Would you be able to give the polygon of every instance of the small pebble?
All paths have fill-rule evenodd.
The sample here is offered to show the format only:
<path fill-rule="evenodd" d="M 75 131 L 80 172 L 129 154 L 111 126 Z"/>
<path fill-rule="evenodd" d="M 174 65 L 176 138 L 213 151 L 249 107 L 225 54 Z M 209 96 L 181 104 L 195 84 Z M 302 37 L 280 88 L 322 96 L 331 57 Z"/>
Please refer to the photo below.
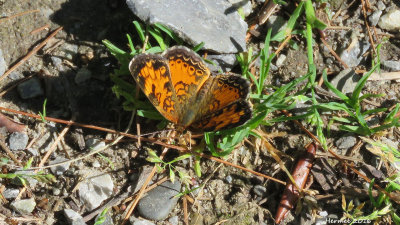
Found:
<path fill-rule="evenodd" d="M 382 16 L 381 16 L 379 21 L 378 24 L 380 28 L 385 29 L 391 31 L 395 31 L 399 32 L 400 30 L 400 10 L 394 9 L 392 10 L 391 10 Z"/>
<path fill-rule="evenodd" d="M 61 71 L 59 72 L 65 71 L 65 69 L 61 58 L 56 56 L 51 56 L 51 60 L 53 65 L 55 66 L 58 71 Z"/>
<path fill-rule="evenodd" d="M 381 61 L 383 69 L 389 71 L 400 71 L 400 61 L 391 60 Z"/>
<path fill-rule="evenodd" d="M 225 177 L 225 181 L 230 184 L 231 184 L 233 179 L 231 179 L 233 178 L 229 175 Z"/>
<path fill-rule="evenodd" d="M 278 57 L 278 59 L 276 61 L 276 65 L 277 67 L 281 67 L 286 59 L 286 55 L 282 54 L 281 53 Z"/>
<path fill-rule="evenodd" d="M 26 214 L 30 214 L 34 209 L 36 205 L 36 203 L 34 199 L 32 198 L 28 199 L 18 200 L 13 201 L 10 205 L 12 209 L 19 213 L 23 215 Z"/>
<path fill-rule="evenodd" d="M 55 188 L 52 188 L 53 195 L 57 196 L 60 195 L 61 191 L 59 188 L 53 187 Z"/>
<path fill-rule="evenodd" d="M 113 194 L 114 185 L 110 175 L 97 171 L 92 171 L 88 172 L 82 171 L 90 175 L 88 175 L 87 179 L 82 182 L 79 187 L 79 195 L 81 202 L 83 202 L 88 209 L 91 210 L 101 205 L 102 202 Z"/>
<path fill-rule="evenodd" d="M 354 136 L 344 136 L 340 138 L 335 142 L 337 148 L 342 149 L 348 149 L 352 147 L 356 144 L 357 140 Z"/>
<path fill-rule="evenodd" d="M 173 183 L 167 181 L 148 192 L 146 196 L 141 199 L 138 205 L 138 210 L 140 215 L 146 219 L 155 220 L 161 220 L 165 219 L 177 203 L 179 198 L 175 197 L 180 191 L 181 187 L 181 183 L 177 180 Z"/>
<path fill-rule="evenodd" d="M 44 95 L 44 92 L 41 86 L 41 84 L 38 78 L 34 77 L 18 85 L 17 89 L 19 94 L 22 99 L 28 99 Z"/>
<path fill-rule="evenodd" d="M 99 168 L 101 166 L 99 162 L 96 160 L 92 163 L 92 167 L 95 168 Z"/>
<path fill-rule="evenodd" d="M 179 217 L 178 216 L 174 216 L 170 218 L 169 217 L 168 222 L 172 225 L 178 225 L 179 219 Z"/>
<path fill-rule="evenodd" d="M 23 150 L 27 146 L 29 138 L 27 134 L 22 132 L 15 132 L 11 134 L 9 140 L 9 147 L 12 151 Z"/>
<path fill-rule="evenodd" d="M 58 176 L 63 174 L 63 173 L 69 169 L 70 163 L 63 163 L 65 164 L 58 165 L 50 168 L 51 172 L 54 174 Z M 49 165 L 51 165 L 66 161 L 69 160 L 63 157 L 57 157 L 57 158 L 49 162 Z"/>
<path fill-rule="evenodd" d="M 253 189 L 254 193 L 258 196 L 261 197 L 265 197 L 267 192 L 267 191 L 266 187 L 265 187 L 261 185 L 255 185 Z"/>
<path fill-rule="evenodd" d="M 33 148 L 27 148 L 26 151 L 28 152 L 33 156 L 39 156 L 39 153 L 37 149 Z"/>
<path fill-rule="evenodd" d="M 0 76 L 4 74 L 7 69 L 7 67 L 3 54 L 1 48 L 0 51 Z"/>
<path fill-rule="evenodd" d="M 19 80 L 23 78 L 24 78 L 23 74 L 17 71 L 12 71 L 14 72 L 11 72 L 8 76 L 9 79 L 14 81 Z"/>
<path fill-rule="evenodd" d="M 378 24 L 381 14 L 382 16 L 382 11 L 380 10 L 376 10 L 378 11 L 374 11 L 368 18 L 372 26 L 376 26 Z"/>
<path fill-rule="evenodd" d="M 93 138 L 89 138 L 89 139 L 85 141 L 85 145 L 86 145 L 88 149 L 93 150 L 97 150 L 105 146 L 106 145 L 105 142 L 98 140 L 100 139 Z"/>
<path fill-rule="evenodd" d="M 363 58 L 363 54 L 368 51 L 370 47 L 370 43 L 369 42 L 361 41 L 357 41 L 356 44 L 349 49 L 347 48 L 342 48 L 340 51 L 340 57 L 347 65 L 349 68 L 355 67 L 359 65 Z"/>
<path fill-rule="evenodd" d="M 378 9 L 382 11 L 386 9 L 386 5 L 381 1 L 378 1 L 377 4 Z"/>
<path fill-rule="evenodd" d="M 132 216 L 129 220 L 132 225 L 156 225 L 150 221 L 142 219 L 138 219 L 138 218 Z"/>
<path fill-rule="evenodd" d="M 74 44 L 66 43 L 65 43 L 61 46 L 63 47 L 62 52 L 64 53 L 64 57 L 70 61 L 74 61 L 73 60 L 76 56 L 78 52 L 78 46 Z"/>
<path fill-rule="evenodd" d="M 68 222 L 68 224 L 75 225 L 86 225 L 86 223 L 84 221 L 82 216 L 78 213 L 71 209 L 64 209 L 64 214 Z"/>
<path fill-rule="evenodd" d="M 2 193 L 5 198 L 8 199 L 15 199 L 18 195 L 20 193 L 19 189 L 12 189 L 8 188 Z"/>

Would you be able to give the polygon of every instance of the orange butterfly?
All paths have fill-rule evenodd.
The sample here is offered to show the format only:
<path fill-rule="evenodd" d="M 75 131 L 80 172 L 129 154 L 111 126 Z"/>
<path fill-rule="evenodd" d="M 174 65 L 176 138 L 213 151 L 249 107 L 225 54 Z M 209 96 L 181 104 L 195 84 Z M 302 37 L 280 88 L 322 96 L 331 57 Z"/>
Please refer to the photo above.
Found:
<path fill-rule="evenodd" d="M 181 127 L 193 130 L 214 131 L 231 128 L 242 125 L 251 118 L 252 114 L 251 104 L 246 100 L 250 90 L 249 82 L 241 76 L 232 74 L 220 74 L 213 76 L 201 57 L 193 51 L 183 46 L 176 46 L 165 51 L 162 55 L 150 54 L 139 54 L 132 59 L 129 65 L 129 69 L 134 79 L 150 101 L 165 118 Z"/>

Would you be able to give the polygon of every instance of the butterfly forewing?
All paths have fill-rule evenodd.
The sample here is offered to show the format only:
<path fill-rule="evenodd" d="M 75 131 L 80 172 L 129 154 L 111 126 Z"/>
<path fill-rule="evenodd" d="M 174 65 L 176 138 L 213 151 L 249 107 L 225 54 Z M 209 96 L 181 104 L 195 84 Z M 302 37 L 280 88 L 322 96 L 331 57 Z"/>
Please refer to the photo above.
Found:
<path fill-rule="evenodd" d="M 177 95 L 177 98 L 180 104 L 187 104 L 192 101 L 198 91 L 202 86 L 205 81 L 209 78 L 210 72 L 201 57 L 191 50 L 185 47 L 181 46 L 177 46 L 168 50 L 164 53 L 164 57 L 168 60 L 171 76 L 171 80 L 174 88 Z"/>
<path fill-rule="evenodd" d="M 134 57 L 131 61 L 129 65 L 129 69 L 132 75 L 136 82 L 151 102 L 164 117 L 172 122 L 177 123 L 178 121 L 178 114 L 176 111 L 177 104 L 176 97 L 173 86 L 171 81 L 168 63 L 166 59 L 159 55 L 149 54 L 141 54 Z"/>

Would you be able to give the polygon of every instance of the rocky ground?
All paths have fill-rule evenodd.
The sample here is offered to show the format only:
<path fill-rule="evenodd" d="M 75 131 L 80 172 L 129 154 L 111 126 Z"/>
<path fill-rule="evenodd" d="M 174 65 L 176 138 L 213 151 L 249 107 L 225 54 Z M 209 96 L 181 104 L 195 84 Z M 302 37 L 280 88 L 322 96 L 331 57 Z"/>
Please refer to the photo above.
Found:
<path fill-rule="evenodd" d="M 241 73 L 234 54 L 251 47 L 256 53 L 263 47 L 267 29 L 272 28 L 274 34 L 285 24 L 296 7 L 292 4 L 278 7 L 266 24 L 251 26 L 261 16 L 263 0 L 243 1 L 195 1 L 187 8 L 177 0 L 169 1 L 162 9 L 158 2 L 110 0 L 96 1 L 85 0 L 11 1 L 0 0 L 0 76 L 19 62 L 25 61 L 9 74 L 0 78 L 0 106 L 4 115 L 26 126 L 16 125 L 1 117 L 0 142 L 2 163 L 0 224 L 94 224 L 104 208 L 108 208 L 103 224 L 120 224 L 137 192 L 151 172 L 153 164 L 147 161 L 147 146 L 161 154 L 161 146 L 144 141 L 138 149 L 137 140 L 126 138 L 97 154 L 70 163 L 54 166 L 37 175 L 37 171 L 22 169 L 21 164 L 31 167 L 54 164 L 85 155 L 110 143 L 117 137 L 111 130 L 122 131 L 126 129 L 131 113 L 123 110 L 122 101 L 113 94 L 110 74 L 120 66 L 101 41 L 106 39 L 128 52 L 126 33 L 131 34 L 138 50 L 141 46 L 131 21 L 163 22 L 180 35 L 188 46 L 205 41 L 204 51 L 217 65 L 212 69 Z M 191 176 L 192 184 L 187 186 L 176 177 L 174 184 L 165 179 L 169 174 L 165 171 L 153 177 L 152 182 L 166 181 L 149 191 L 139 203 L 128 222 L 132 224 L 185 224 L 185 217 L 193 224 L 272 224 L 284 186 L 273 181 L 209 159 L 201 159 L 202 177 L 195 176 L 192 157 L 173 165 Z M 324 32 L 326 45 L 320 39 L 320 35 L 315 30 L 314 61 L 319 79 L 323 69 L 327 68 L 331 82 L 344 93 L 352 93 L 362 74 L 371 68 L 372 48 L 381 43 L 380 56 L 383 72 L 392 75 L 400 70 L 400 6 L 394 1 L 385 0 L 355 1 L 331 0 L 315 5 L 317 16 L 329 26 Z M 342 193 L 348 203 L 352 200 L 356 206 L 368 202 L 362 211 L 366 216 L 374 210 L 370 205 L 367 191 L 368 183 L 320 148 L 317 155 L 308 188 L 300 202 L 297 212 L 292 212 L 282 224 L 309 224 L 343 216 Z M 349 161 L 368 178 L 375 178 L 381 187 L 385 187 L 385 178 L 397 173 L 396 160 L 388 162 L 367 150 L 366 141 L 356 134 L 338 130 L 338 124 L 330 125 L 327 117 L 325 124 L 332 129 L 327 143 L 337 154 Z M 278 87 L 306 74 L 308 62 L 304 35 L 298 34 L 292 37 L 293 45 L 287 45 L 272 62 L 268 85 Z M 286 175 L 260 139 L 249 138 L 223 160 L 286 181 Z M 312 140 L 296 123 L 289 121 L 266 126 L 260 130 L 269 134 L 270 143 L 282 153 L 283 163 L 289 168 Z M 386 94 L 363 105 L 365 109 L 384 107 L 390 108 L 397 103 L 400 96 L 400 76 L 396 77 L 373 78 L 366 83 L 362 93 Z M 391 128 L 370 138 L 397 149 L 399 145 L 399 128 Z M 46 98 L 46 117 L 81 123 L 69 126 L 59 120 L 43 121 L 11 110 L 36 114 L 42 113 Z M 62 30 L 34 55 L 24 60 L 25 56 L 61 25 Z M 156 122 L 139 118 L 144 133 L 157 131 Z M 374 40 L 372 44 L 366 28 L 361 2 L 370 4 L 366 15 Z M 165 158 L 171 160 L 178 156 L 178 151 L 171 150 Z M 390 215 L 385 215 L 378 220 L 382 224 L 390 223 Z M 297 115 L 308 104 L 298 104 L 293 113 Z M 173 197 L 187 189 L 194 189 L 184 197 Z M 164 141 L 166 131 L 151 135 Z M 13 18 L 4 18 L 30 10 L 38 10 Z M 316 130 L 305 121 L 300 122 L 314 134 Z M 174 15 L 184 14 L 187 19 L 174 21 Z M 319 97 L 328 101 L 337 99 L 318 93 Z M 272 42 L 271 51 L 276 51 L 280 43 Z M 304 29 L 304 17 L 295 28 Z M 104 130 L 81 125 L 83 124 L 110 129 Z M 341 63 L 327 46 L 339 55 Z M 393 213 L 399 207 L 393 202 Z M 260 66 L 256 59 L 254 67 Z M 381 114 L 375 121 L 384 118 Z M 133 127 L 130 132 L 136 134 Z"/>

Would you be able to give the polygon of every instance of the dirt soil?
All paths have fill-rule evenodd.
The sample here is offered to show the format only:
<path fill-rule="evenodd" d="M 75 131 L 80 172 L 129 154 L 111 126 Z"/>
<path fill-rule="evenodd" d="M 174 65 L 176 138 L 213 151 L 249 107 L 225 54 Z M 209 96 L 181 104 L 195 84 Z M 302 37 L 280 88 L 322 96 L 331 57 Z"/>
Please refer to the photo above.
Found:
<path fill-rule="evenodd" d="M 43 110 L 43 101 L 47 99 L 46 112 L 49 117 L 123 131 L 128 124 L 130 113 L 123 110 L 121 101 L 111 91 L 112 83 L 109 76 L 119 65 L 101 41 L 107 39 L 116 45 L 127 49 L 126 33 L 134 33 L 132 22 L 135 18 L 122 0 L 72 0 L 14 1 L 0 0 L 0 18 L 22 12 L 35 9 L 39 11 L 0 22 L 0 47 L 9 69 L 16 64 L 31 50 L 59 26 L 64 28 L 42 49 L 0 82 L 0 91 L 8 90 L 1 96 L 0 107 L 36 114 Z M 274 224 L 273 220 L 284 186 L 278 183 L 208 159 L 201 159 L 202 178 L 198 178 L 194 173 L 192 161 L 178 164 L 192 176 L 195 184 L 204 185 L 202 197 L 191 195 L 198 203 L 188 202 L 189 224 Z M 62 209 L 71 208 L 85 217 L 94 211 L 87 210 L 79 200 L 76 187 L 83 178 L 78 171 L 93 169 L 94 164 L 101 163 L 97 170 L 110 174 L 114 183 L 113 198 L 126 191 L 131 181 L 131 176 L 139 173 L 142 165 L 154 165 L 146 160 L 147 153 L 144 147 L 138 148 L 135 140 L 125 139 L 119 143 L 101 153 L 112 162 L 112 166 L 100 156 L 91 156 L 72 164 L 65 175 L 56 176 L 56 181 L 51 183 L 40 182 L 36 187 L 26 189 L 2 178 L 0 192 L 5 188 L 25 189 L 19 198 L 34 198 L 37 204 L 33 212 L 22 217 L 12 211 L 9 200 L 2 198 L 0 208 L 0 224 L 6 221 L 10 224 L 67 224 Z M 344 187 L 363 191 L 367 182 L 346 168 L 327 153 L 322 152 L 317 155 L 316 163 L 321 170 L 315 174 L 323 174 L 339 183 L 329 191 L 325 191 L 315 179 L 309 179 L 309 191 L 299 204 L 299 213 L 291 212 L 282 224 L 312 224 L 322 210 L 341 218 L 343 214 L 341 198 Z M 335 51 L 351 42 L 351 33 L 356 32 L 359 39 L 369 41 L 360 2 L 331 0 L 332 11 L 341 13 L 334 21 L 330 21 L 332 26 L 352 28 L 328 29 L 325 33 L 328 43 Z M 250 138 L 223 160 L 286 181 L 286 175 L 267 150 L 262 141 Z M 304 146 L 312 141 L 295 122 L 286 122 L 263 127 L 263 131 L 270 134 L 269 140 L 274 147 L 280 151 L 283 162 L 288 168 L 292 167 L 296 158 L 304 152 Z M 26 125 L 30 145 L 38 149 L 40 155 L 33 157 L 32 166 L 37 166 L 52 144 L 67 125 L 57 122 L 47 122 L 14 113 L 2 112 L 14 120 Z M 71 126 L 49 160 L 59 157 L 74 158 L 90 152 L 85 143 L 89 139 L 105 140 L 109 144 L 116 136 L 107 132 L 80 126 Z M 338 139 L 349 134 L 338 130 L 334 124 L 327 144 L 339 154 L 352 160 L 357 168 L 368 168 L 371 173 L 382 172 L 381 181 L 391 173 L 391 169 L 376 156 L 366 150 L 365 144 L 357 135 L 353 135 L 360 144 L 339 150 L 336 145 Z M 287 57 L 282 65 L 271 73 L 267 83 L 277 86 L 284 84 L 307 73 L 307 58 L 304 38 L 300 35 L 292 38 L 298 45 L 298 49 L 287 47 L 280 53 Z M 391 107 L 397 103 L 400 96 L 400 83 L 393 81 L 375 81 L 366 83 L 363 93 L 385 93 L 385 97 L 374 99 L 372 104 L 365 104 L 364 108 Z M 328 68 L 331 78 L 343 70 L 342 66 L 319 40 L 314 53 L 318 79 L 324 68 Z M 23 100 L 14 86 L 27 76 L 37 77 L 44 91 L 42 96 Z M 390 39 L 382 43 L 381 60 L 400 60 L 400 40 L 398 34 L 387 33 Z M 119 201 L 109 212 L 117 225 L 129 203 Z M 257 29 L 260 35 L 251 37 L 249 43 L 257 50 L 262 46 L 266 33 L 265 25 Z M 400 132 L 396 127 L 379 135 L 398 146 Z M 180 200 L 168 218 L 179 216 L 178 224 L 184 224 L 184 202 Z M 359 204 L 369 200 L 368 193 L 358 194 L 348 191 L 345 196 L 348 203 L 351 199 Z M 12 151 L 17 160 L 24 164 L 33 156 L 27 150 Z M 77 74 L 83 67 L 91 72 L 90 79 L 80 83 L 75 80 Z M 138 118 L 147 133 L 157 131 L 153 122 Z M 371 55 L 366 54 L 357 70 L 370 70 Z M 287 19 L 295 7 L 281 7 L 275 14 Z M 256 17 L 262 3 L 253 0 L 254 11 L 247 19 Z M 2 129 L 0 142 L 9 144 L 10 133 Z M 14 167 L 3 165 L 3 174 L 14 172 Z M 144 142 L 144 145 L 159 151 L 162 147 Z M 50 28 L 31 34 L 34 30 L 47 24 Z M 10 159 L 10 154 L 0 150 L 0 157 Z M 397 7 L 391 1 L 382 0 L 387 7 Z M 166 158 L 173 159 L 179 153 L 172 151 Z M 303 122 L 304 126 L 315 134 L 314 128 Z M 158 224 L 171 224 L 167 220 L 154 222 Z M 377 1 L 370 0 L 371 7 L 376 7 Z M 387 32 L 379 30 L 380 40 Z M 88 224 L 94 224 L 94 217 L 90 217 Z M 164 133 L 156 133 L 153 137 L 159 137 Z M 233 71 L 241 72 L 238 65 Z M 54 195 L 54 189 L 62 191 Z M 140 216 L 135 210 L 133 216 Z M 130 132 L 136 134 L 134 127 Z M 368 174 L 369 179 L 376 177 Z"/>

